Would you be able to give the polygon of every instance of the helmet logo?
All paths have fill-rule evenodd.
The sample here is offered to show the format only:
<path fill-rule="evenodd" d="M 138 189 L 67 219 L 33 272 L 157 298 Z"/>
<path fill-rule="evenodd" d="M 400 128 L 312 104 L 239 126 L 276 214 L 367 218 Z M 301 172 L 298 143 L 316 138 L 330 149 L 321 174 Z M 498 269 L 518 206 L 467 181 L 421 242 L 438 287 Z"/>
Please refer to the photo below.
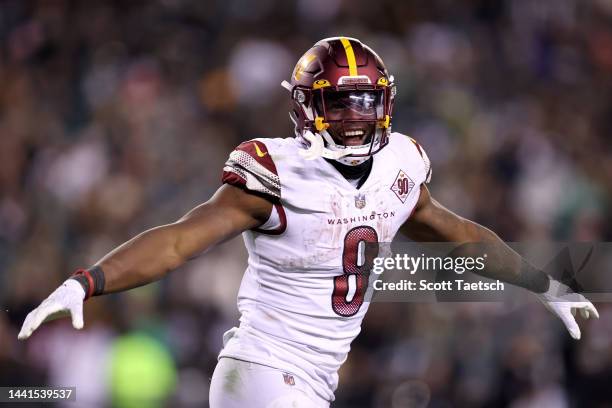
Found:
<path fill-rule="evenodd" d="M 305 54 L 300 60 L 297 65 L 295 75 L 294 75 L 296 80 L 300 80 L 301 77 L 304 71 L 312 61 L 316 58 L 316 54 Z"/>

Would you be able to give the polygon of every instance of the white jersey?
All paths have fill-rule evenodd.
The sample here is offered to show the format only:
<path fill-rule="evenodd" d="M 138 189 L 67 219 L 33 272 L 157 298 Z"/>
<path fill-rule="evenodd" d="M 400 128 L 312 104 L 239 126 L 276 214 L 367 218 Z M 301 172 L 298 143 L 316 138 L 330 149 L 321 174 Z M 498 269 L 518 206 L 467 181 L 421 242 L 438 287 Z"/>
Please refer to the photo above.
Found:
<path fill-rule="evenodd" d="M 226 333 L 220 357 L 226 356 L 283 369 L 305 379 L 321 398 L 332 401 L 338 382 L 337 370 L 346 359 L 352 341 L 359 334 L 361 323 L 369 305 L 364 300 L 367 278 L 358 254 L 360 242 L 391 242 L 400 227 L 411 215 L 419 197 L 420 185 L 429 181 L 431 171 L 428 157 L 415 140 L 398 133 L 391 133 L 388 145 L 373 157 L 373 164 L 368 178 L 358 190 L 324 159 L 306 160 L 299 155 L 300 143 L 296 138 L 258 139 L 244 142 L 233 151 L 224 168 L 223 181 L 268 197 L 275 203 L 270 220 L 257 229 L 244 232 L 243 236 L 249 255 L 248 264 L 238 295 L 238 307 L 241 314 L 240 327 Z"/>

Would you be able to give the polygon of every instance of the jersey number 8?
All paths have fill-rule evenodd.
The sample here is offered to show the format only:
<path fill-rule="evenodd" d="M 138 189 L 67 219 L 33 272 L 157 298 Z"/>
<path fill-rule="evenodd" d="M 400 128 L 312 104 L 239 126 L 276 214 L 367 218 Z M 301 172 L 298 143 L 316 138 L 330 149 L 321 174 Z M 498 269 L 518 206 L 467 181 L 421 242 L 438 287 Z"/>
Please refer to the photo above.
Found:
<path fill-rule="evenodd" d="M 349 230 L 344 239 L 344 246 L 342 260 L 344 274 L 334 278 L 334 289 L 332 295 L 332 308 L 336 314 L 346 317 L 351 316 L 357 313 L 364 301 L 364 297 L 368 282 L 369 274 L 372 268 L 374 259 L 378 254 L 378 237 L 374 228 L 367 226 L 360 226 Z M 355 288 L 353 296 L 348 300 L 350 286 Z M 348 284 L 353 282 L 353 286 Z"/>

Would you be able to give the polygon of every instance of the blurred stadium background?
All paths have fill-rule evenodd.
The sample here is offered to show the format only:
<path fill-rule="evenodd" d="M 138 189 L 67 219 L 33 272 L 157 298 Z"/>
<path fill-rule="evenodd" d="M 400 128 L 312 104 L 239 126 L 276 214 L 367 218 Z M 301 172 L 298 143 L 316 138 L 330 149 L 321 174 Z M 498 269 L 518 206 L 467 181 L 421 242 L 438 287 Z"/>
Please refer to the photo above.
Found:
<path fill-rule="evenodd" d="M 279 85 L 305 50 L 320 38 L 339 34 L 358 37 L 381 54 L 399 86 L 393 127 L 418 139 L 427 149 L 433 164 L 432 194 L 453 210 L 492 228 L 508 241 L 611 241 L 610 201 L 612 189 L 612 0 L 477 0 L 357 1 L 339 0 L 257 1 L 238 0 L 194 1 L 5 1 L 0 2 L 0 331 L 0 385 L 76 385 L 80 407 L 207 406 L 207 389 L 224 331 L 237 323 L 235 297 L 246 260 L 240 237 L 195 260 L 160 283 L 122 294 L 93 299 L 86 304 L 86 330 L 76 333 L 66 321 L 47 325 L 24 344 L 15 339 L 23 318 L 76 267 L 90 265 L 110 249 L 146 228 L 173 221 L 216 191 L 223 162 L 235 144 L 252 137 L 292 137 L 288 95 Z M 377 304 L 372 307 L 344 368 L 334 407 L 612 407 L 612 307 L 599 303 L 601 320 L 582 322 L 584 340 L 572 342 L 562 325 L 540 305 L 533 302 L 510 310 L 499 304 Z"/>

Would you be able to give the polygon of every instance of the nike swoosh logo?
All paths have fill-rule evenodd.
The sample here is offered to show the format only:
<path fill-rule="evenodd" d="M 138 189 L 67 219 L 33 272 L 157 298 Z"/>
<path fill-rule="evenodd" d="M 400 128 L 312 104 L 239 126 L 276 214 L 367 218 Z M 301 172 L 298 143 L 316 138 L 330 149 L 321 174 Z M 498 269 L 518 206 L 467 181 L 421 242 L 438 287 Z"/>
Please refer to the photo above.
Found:
<path fill-rule="evenodd" d="M 262 152 L 259 147 L 256 143 L 253 143 L 254 147 L 255 145 L 256 154 L 261 158 L 262 158 L 267 155 L 267 152 Z"/>

